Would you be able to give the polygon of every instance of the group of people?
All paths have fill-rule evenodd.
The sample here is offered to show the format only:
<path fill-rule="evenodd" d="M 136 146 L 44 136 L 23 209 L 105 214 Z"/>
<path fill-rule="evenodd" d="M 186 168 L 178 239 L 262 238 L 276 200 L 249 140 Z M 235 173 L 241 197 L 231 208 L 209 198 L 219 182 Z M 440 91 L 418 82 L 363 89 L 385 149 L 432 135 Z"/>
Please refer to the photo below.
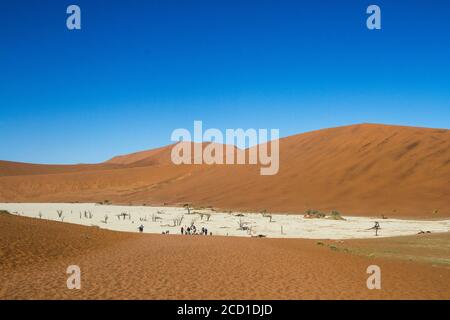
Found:
<path fill-rule="evenodd" d="M 197 229 L 195 225 L 191 225 L 190 227 L 185 227 L 187 226 L 181 227 L 181 234 L 184 235 L 208 235 L 208 231 L 207 228 L 203 227 L 202 227 L 200 231 L 197 231 Z M 210 232 L 209 235 L 212 235 L 212 232 Z"/>
<path fill-rule="evenodd" d="M 203 227 L 202 227 L 200 231 L 197 231 L 197 229 L 194 224 L 189 227 L 185 227 L 187 226 L 181 227 L 181 234 L 184 235 L 208 235 L 208 232 L 207 228 Z M 144 230 L 144 226 L 141 224 L 138 228 L 138 229 L 141 234 Z M 162 233 L 165 234 L 169 234 L 169 231 L 166 231 Z M 212 237 L 212 232 L 210 232 L 209 235 L 211 235 Z"/>

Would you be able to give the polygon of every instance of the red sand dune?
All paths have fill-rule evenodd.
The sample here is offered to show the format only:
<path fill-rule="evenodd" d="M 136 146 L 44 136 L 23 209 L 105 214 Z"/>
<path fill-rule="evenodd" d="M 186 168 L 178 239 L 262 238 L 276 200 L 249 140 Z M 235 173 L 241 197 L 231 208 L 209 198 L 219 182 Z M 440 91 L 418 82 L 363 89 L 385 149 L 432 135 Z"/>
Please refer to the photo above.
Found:
<path fill-rule="evenodd" d="M 426 256 L 431 243 L 449 242 L 449 234 L 442 234 L 395 238 L 396 252 L 407 255 L 408 259 L 387 258 L 377 256 L 393 241 L 385 239 L 375 239 L 363 241 L 326 241 L 322 243 L 312 240 L 160 235 L 117 232 L 57 222 L 0 214 L 0 299 L 450 299 L 450 270 L 448 264 L 437 264 L 433 261 L 422 262 L 414 257 Z M 81 270 L 81 290 L 69 290 L 66 285 L 67 277 L 66 270 L 69 265 L 78 265 Z M 381 290 L 368 290 L 366 284 L 368 276 L 367 267 L 375 264 L 381 268 Z M 448 251 L 444 245 L 438 255 L 448 260 Z"/>
<path fill-rule="evenodd" d="M 450 130 L 368 124 L 362 124 L 315 131 L 280 139 L 280 169 L 278 174 L 273 176 L 260 176 L 259 165 L 210 166 L 206 165 L 173 165 L 170 160 L 170 151 L 172 146 L 116 157 L 102 164 L 63 166 L 23 164 L 0 161 L 0 202 L 51 202 L 98 201 L 109 200 L 116 203 L 151 204 L 180 204 L 188 202 L 198 206 L 212 206 L 225 209 L 256 210 L 265 210 L 281 212 L 302 212 L 306 209 L 335 210 L 354 215 L 385 215 L 391 217 L 418 217 L 429 218 L 450 217 Z"/>

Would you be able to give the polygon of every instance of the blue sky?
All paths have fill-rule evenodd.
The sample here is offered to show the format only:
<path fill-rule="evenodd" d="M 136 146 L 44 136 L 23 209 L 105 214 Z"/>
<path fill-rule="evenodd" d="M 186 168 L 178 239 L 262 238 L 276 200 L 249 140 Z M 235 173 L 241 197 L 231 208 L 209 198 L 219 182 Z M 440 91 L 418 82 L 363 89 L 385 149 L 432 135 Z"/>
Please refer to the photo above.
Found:
<path fill-rule="evenodd" d="M 450 126 L 450 1 L 424 1 L 402 0 L 390 1 L 332 0 L 284 1 L 246 0 L 182 1 L 162 0 L 156 1 L 118 0 L 28 1 L 18 0 L 0 2 L 0 159 L 42 163 L 89 163 L 103 161 L 115 155 L 148 149 L 169 144 L 172 131 L 177 128 L 192 128 L 194 120 L 202 120 L 204 128 L 279 128 L 281 137 L 321 128 L 366 122 L 446 128 Z M 366 7 L 371 4 L 380 5 L 382 13 L 382 31 L 371 31 L 366 28 Z M 66 7 L 71 4 L 80 5 L 82 13 L 82 30 L 70 31 L 66 28 Z"/>

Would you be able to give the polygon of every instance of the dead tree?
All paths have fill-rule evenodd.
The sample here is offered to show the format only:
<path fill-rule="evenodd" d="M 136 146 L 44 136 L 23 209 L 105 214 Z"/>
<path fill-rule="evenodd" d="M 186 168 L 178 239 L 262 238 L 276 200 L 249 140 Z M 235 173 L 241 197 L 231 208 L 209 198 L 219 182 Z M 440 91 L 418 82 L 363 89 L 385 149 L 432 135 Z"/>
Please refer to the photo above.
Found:
<path fill-rule="evenodd" d="M 367 229 L 370 230 L 375 230 L 375 236 L 378 236 L 378 230 L 382 229 L 381 228 L 379 222 L 375 222 L 375 225 L 371 228 Z"/>
<path fill-rule="evenodd" d="M 266 213 L 268 212 L 265 210 L 264 210 L 261 212 L 263 217 L 265 217 L 269 218 L 269 222 L 272 222 L 272 215 Z"/>
<path fill-rule="evenodd" d="M 211 214 L 207 213 L 198 213 L 200 216 L 202 221 L 204 216 L 206 217 L 206 221 L 209 221 L 211 216 Z"/>
<path fill-rule="evenodd" d="M 239 229 L 237 230 L 242 230 L 244 231 L 249 229 L 247 225 L 248 223 L 249 222 L 245 222 L 241 219 L 239 219 L 238 224 L 239 225 Z"/>
<path fill-rule="evenodd" d="M 158 220 L 162 220 L 162 218 L 157 216 L 154 214 L 152 214 L 152 222 L 157 222 Z"/>
<path fill-rule="evenodd" d="M 188 215 L 191 214 L 191 209 L 189 204 L 185 204 L 184 206 L 187 210 L 188 212 L 187 213 Z"/>
<path fill-rule="evenodd" d="M 173 224 L 174 228 L 176 226 L 180 226 L 183 220 L 184 216 L 180 216 L 182 217 L 178 217 L 174 219 L 173 220 L 174 226 Z"/>

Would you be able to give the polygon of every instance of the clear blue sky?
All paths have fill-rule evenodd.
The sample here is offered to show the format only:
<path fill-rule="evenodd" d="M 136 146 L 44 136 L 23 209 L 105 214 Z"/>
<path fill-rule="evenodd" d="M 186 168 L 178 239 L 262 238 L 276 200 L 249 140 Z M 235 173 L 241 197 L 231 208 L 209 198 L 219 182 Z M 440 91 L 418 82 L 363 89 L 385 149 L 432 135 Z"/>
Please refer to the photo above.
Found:
<path fill-rule="evenodd" d="M 177 128 L 192 128 L 194 120 L 202 120 L 205 127 L 226 128 L 279 128 L 282 136 L 328 127 L 366 122 L 445 128 L 450 128 L 450 2 L 446 0 L 337 1 L 333 0 L 284 1 L 244 0 L 173 1 L 169 0 L 147 1 L 120 0 L 27 1 L 0 1 L 0 159 L 42 163 L 87 163 L 103 161 L 113 156 L 169 144 L 172 131 Z M 71 4 L 80 5 L 82 12 L 82 31 L 69 31 L 66 27 L 66 7 Z M 382 31 L 369 31 L 366 27 L 366 7 L 377 3 L 382 9 Z"/>

